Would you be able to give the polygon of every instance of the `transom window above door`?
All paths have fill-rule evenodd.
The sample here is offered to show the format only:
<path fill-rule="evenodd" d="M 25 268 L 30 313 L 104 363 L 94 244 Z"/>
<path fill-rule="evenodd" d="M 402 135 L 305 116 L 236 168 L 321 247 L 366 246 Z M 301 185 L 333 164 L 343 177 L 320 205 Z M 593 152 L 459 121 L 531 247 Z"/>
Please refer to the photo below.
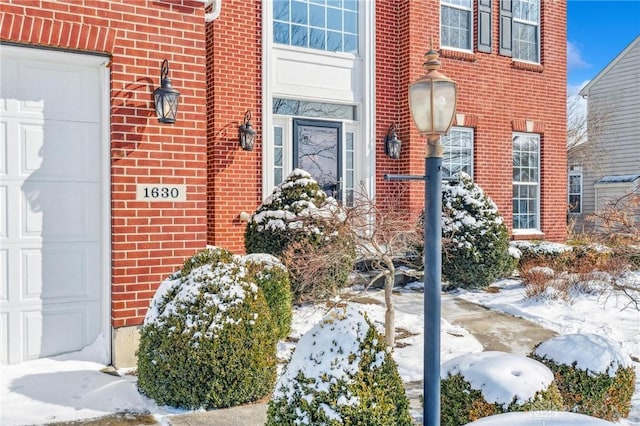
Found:
<path fill-rule="evenodd" d="M 358 0 L 273 0 L 273 39 L 275 43 L 334 52 L 358 53 Z"/>

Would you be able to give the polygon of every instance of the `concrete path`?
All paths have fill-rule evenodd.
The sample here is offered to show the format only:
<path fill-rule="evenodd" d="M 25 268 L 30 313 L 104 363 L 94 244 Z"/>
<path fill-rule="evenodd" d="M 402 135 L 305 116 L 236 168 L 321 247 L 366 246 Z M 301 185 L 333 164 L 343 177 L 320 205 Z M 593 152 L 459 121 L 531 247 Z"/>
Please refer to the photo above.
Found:
<path fill-rule="evenodd" d="M 442 315 L 449 323 L 460 326 L 468 330 L 483 346 L 486 351 L 493 350 L 525 355 L 529 353 L 535 345 L 556 335 L 555 333 L 527 320 L 496 312 L 479 305 L 460 299 L 448 294 L 442 294 Z M 170 416 L 164 420 L 163 426 L 205 426 L 209 425 L 222 426 L 263 426 L 266 421 L 267 404 L 259 403 L 224 409 Z M 92 422 L 76 423 L 67 423 L 67 425 L 118 426 L 149 425 L 158 424 L 151 420 L 148 424 L 149 416 L 136 418 L 124 418 L 116 416 L 109 416 Z M 413 382 L 405 384 L 406 390 L 413 410 L 420 411 L 420 403 L 419 398 L 422 393 L 422 382 Z"/>
<path fill-rule="evenodd" d="M 525 319 L 494 311 L 471 302 L 448 295 L 443 295 L 441 311 L 442 317 L 452 324 L 461 326 L 471 333 L 483 346 L 485 351 L 500 351 L 527 356 L 537 344 L 556 336 L 555 332 L 543 328 L 537 324 Z"/>

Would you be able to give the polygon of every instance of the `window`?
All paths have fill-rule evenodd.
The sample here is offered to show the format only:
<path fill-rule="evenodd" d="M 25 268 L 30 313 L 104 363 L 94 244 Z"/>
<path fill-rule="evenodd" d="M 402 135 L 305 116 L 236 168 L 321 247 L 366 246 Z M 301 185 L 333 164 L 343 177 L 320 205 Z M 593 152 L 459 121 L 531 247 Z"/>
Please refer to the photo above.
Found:
<path fill-rule="evenodd" d="M 273 0 L 273 38 L 275 43 L 334 52 L 358 53 L 358 0 Z"/>
<path fill-rule="evenodd" d="M 441 137 L 444 152 L 443 157 L 443 177 L 450 177 L 461 171 L 473 177 L 473 143 L 474 133 L 472 128 L 453 127 L 446 136 Z"/>
<path fill-rule="evenodd" d="M 343 201 L 347 207 L 351 207 L 354 205 L 355 185 L 355 148 L 354 143 L 355 136 L 354 132 L 347 131 L 346 134 L 345 159 L 345 177 Z"/>
<path fill-rule="evenodd" d="M 283 138 L 283 127 L 278 126 L 274 126 L 273 130 L 274 130 L 273 138 L 274 142 L 273 155 L 274 155 L 273 164 L 273 175 L 274 185 L 278 185 L 282 183 L 284 178 L 283 173 L 283 151 L 284 147 Z"/>
<path fill-rule="evenodd" d="M 582 214 L 582 170 L 579 168 L 573 168 L 573 166 L 569 173 L 568 203 L 569 205 L 569 213 L 574 214 Z"/>
<path fill-rule="evenodd" d="M 540 179 L 539 172 L 540 168 L 539 159 L 539 149 L 540 145 L 539 135 L 527 133 L 513 133 L 513 230 L 539 230 L 539 203 L 540 193 L 539 189 Z"/>
<path fill-rule="evenodd" d="M 538 63 L 540 62 L 540 0 L 501 0 L 500 13 L 500 55 L 512 56 L 515 59 L 523 61 Z"/>
<path fill-rule="evenodd" d="M 473 26 L 472 19 L 473 13 L 471 0 L 441 0 L 441 44 L 446 47 L 470 51 L 472 48 L 472 32 Z"/>
<path fill-rule="evenodd" d="M 281 98 L 274 98 L 272 103 L 273 113 L 282 115 L 299 116 L 323 118 L 355 120 L 356 114 L 356 107 L 352 105 L 337 104 L 306 101 Z"/>

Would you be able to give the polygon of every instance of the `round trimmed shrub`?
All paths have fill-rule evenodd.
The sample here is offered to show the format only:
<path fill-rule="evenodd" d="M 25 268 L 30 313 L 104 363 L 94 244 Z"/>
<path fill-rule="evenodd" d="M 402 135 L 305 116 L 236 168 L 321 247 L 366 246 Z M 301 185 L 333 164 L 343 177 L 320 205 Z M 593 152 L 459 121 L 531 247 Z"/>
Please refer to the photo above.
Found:
<path fill-rule="evenodd" d="M 294 169 L 284 182 L 276 187 L 270 197 L 261 204 L 251 217 L 245 230 L 245 248 L 247 253 L 268 253 L 281 258 L 289 272 L 295 300 L 300 301 L 304 299 L 307 291 L 324 295 L 331 295 L 335 289 L 341 288 L 346 284 L 355 264 L 355 249 L 349 238 L 349 233 L 345 223 L 346 216 L 335 200 L 324 193 L 310 174 L 300 169 Z M 321 258 L 319 267 L 309 260 Z M 306 281 L 310 275 L 314 275 L 312 286 Z M 324 288 L 328 291 L 317 291 Z"/>
<path fill-rule="evenodd" d="M 276 327 L 263 293 L 245 267 L 230 252 L 217 248 L 208 248 L 185 262 L 184 267 L 161 284 L 152 301 L 141 331 L 137 369 L 139 391 L 159 404 L 190 409 L 227 407 L 260 399 L 271 391 L 276 378 L 276 350 L 277 336 L 272 332 Z"/>
<path fill-rule="evenodd" d="M 349 424 L 354 425 L 411 425 L 408 400 L 395 363 L 381 336 L 368 319 L 355 308 L 349 306 L 345 308 L 336 308 L 301 338 L 291 358 L 277 384 L 268 408 L 267 425 L 279 426 L 304 424 L 327 425 Z"/>
<path fill-rule="evenodd" d="M 527 357 L 496 351 L 463 354 L 446 362 L 441 367 L 441 426 L 460 426 L 484 417 L 507 412 L 521 411 L 558 410 L 562 408 L 562 398 L 553 380 L 553 373 L 544 365 Z"/>
<path fill-rule="evenodd" d="M 448 181 L 443 185 L 442 206 L 442 239 L 443 243 L 442 266 L 442 277 L 453 287 L 473 288 L 486 287 L 499 278 L 511 276 L 514 270 L 516 262 L 509 252 L 509 238 L 507 228 L 498 212 L 497 206 L 466 173 L 459 173 L 456 181 Z"/>
<path fill-rule="evenodd" d="M 239 258 L 243 263 L 256 282 L 259 288 L 261 288 L 264 294 L 277 328 L 276 334 L 279 339 L 283 339 L 287 337 L 291 331 L 292 313 L 292 297 L 291 288 L 288 271 L 284 265 L 274 256 L 267 254 L 250 254 Z"/>
<path fill-rule="evenodd" d="M 547 365 L 554 373 L 556 382 L 564 400 L 565 410 L 589 415 L 611 421 L 615 421 L 628 416 L 635 387 L 635 372 L 629 356 L 623 352 L 619 345 L 611 340 L 595 334 L 574 334 L 556 337 L 541 343 L 534 350 L 531 357 Z"/>

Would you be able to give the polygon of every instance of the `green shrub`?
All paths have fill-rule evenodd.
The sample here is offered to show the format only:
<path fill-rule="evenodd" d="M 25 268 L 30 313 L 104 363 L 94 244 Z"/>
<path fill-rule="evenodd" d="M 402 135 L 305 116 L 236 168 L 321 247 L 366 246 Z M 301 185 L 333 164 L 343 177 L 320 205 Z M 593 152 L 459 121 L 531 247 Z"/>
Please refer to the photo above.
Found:
<path fill-rule="evenodd" d="M 344 213 L 333 198 L 327 197 L 318 184 L 307 172 L 296 168 L 282 184 L 276 187 L 270 197 L 262 203 L 250 218 L 245 231 L 245 248 L 247 253 L 268 253 L 281 258 L 291 275 L 291 282 L 296 302 L 303 300 L 305 295 L 304 289 L 325 289 L 322 293 L 332 293 L 332 289 L 341 288 L 346 284 L 355 262 L 355 249 L 349 238 L 345 222 L 346 218 Z M 320 260 L 321 268 L 310 263 L 309 256 Z M 313 287 L 305 281 L 313 277 Z"/>
<path fill-rule="evenodd" d="M 590 334 L 575 334 L 556 337 L 540 344 L 534 350 L 531 357 L 547 365 L 554 373 L 555 379 L 564 400 L 564 410 L 585 414 L 611 421 L 615 421 L 628 416 L 635 385 L 635 372 L 628 356 L 622 352 L 619 346 L 610 340 L 601 336 Z"/>
<path fill-rule="evenodd" d="M 261 288 L 264 294 L 277 328 L 276 334 L 279 339 L 283 339 L 287 337 L 291 331 L 292 313 L 292 297 L 290 281 L 288 272 L 286 268 L 276 257 L 266 254 L 251 254 L 240 258 L 247 268 L 249 274 L 253 276 L 259 288 Z"/>
<path fill-rule="evenodd" d="M 369 320 L 353 307 L 335 309 L 301 338 L 277 385 L 269 405 L 267 425 L 292 425 L 303 424 L 326 425 L 410 425 L 409 404 L 396 364 L 381 337 Z"/>
<path fill-rule="evenodd" d="M 553 374 L 543 365 L 529 358 L 500 352 L 484 352 L 464 355 L 450 360 L 443 364 L 441 382 L 441 426 L 460 426 L 490 415 L 516 411 L 529 411 L 560 410 L 563 404 L 562 398 L 553 380 Z"/>
<path fill-rule="evenodd" d="M 450 181 L 443 184 L 442 207 L 442 239 L 443 243 L 442 266 L 442 277 L 454 287 L 472 288 L 485 287 L 499 278 L 511 276 L 515 267 L 515 261 L 509 252 L 509 238 L 507 228 L 498 212 L 496 205 L 466 173 L 459 173 L 457 181 Z"/>
<path fill-rule="evenodd" d="M 142 329 L 138 357 L 138 386 L 140 391 L 160 404 L 190 409 L 227 407 L 260 399 L 271 391 L 276 377 L 276 349 L 277 337 L 273 332 L 275 325 L 263 293 L 245 267 L 228 252 L 217 248 L 208 248 L 186 261 L 183 269 L 163 282 L 153 298 Z"/>

